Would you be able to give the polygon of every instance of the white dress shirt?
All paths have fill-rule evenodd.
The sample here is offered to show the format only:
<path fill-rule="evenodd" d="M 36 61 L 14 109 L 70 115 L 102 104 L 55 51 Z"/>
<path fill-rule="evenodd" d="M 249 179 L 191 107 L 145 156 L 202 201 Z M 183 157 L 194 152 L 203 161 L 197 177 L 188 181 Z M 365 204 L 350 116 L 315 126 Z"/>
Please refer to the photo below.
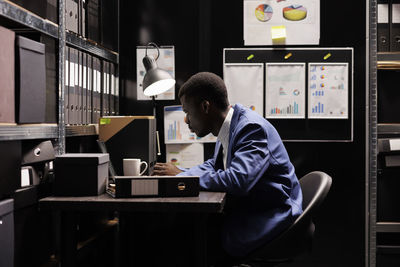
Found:
<path fill-rule="evenodd" d="M 223 149 L 223 157 L 224 169 L 226 169 L 226 165 L 228 148 L 229 143 L 230 127 L 233 114 L 234 111 L 233 108 L 230 108 L 226 117 L 222 125 L 218 134 L 217 139 L 221 142 Z"/>

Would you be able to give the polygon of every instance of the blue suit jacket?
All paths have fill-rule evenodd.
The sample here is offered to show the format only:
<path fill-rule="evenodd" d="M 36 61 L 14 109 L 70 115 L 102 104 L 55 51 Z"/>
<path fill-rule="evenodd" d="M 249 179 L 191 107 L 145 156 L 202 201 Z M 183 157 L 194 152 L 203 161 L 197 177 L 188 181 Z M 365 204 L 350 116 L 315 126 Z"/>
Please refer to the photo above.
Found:
<path fill-rule="evenodd" d="M 200 176 L 200 185 L 202 189 L 212 191 L 222 191 L 227 192 L 226 215 L 222 230 L 222 243 L 225 250 L 233 256 L 243 256 L 272 239 L 289 226 L 302 213 L 302 192 L 292 164 L 279 135 L 274 127 L 265 119 L 254 112 L 237 103 L 234 108 L 230 129 L 229 145 L 227 157 L 227 166 L 224 171 L 221 150 L 222 144 L 217 141 L 213 158 L 180 174 Z"/>

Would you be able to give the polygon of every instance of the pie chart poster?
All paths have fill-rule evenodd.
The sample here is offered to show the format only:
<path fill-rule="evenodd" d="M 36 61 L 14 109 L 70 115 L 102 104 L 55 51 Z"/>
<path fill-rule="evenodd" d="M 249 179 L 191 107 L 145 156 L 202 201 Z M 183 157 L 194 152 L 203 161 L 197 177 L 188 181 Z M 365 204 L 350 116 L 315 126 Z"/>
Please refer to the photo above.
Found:
<path fill-rule="evenodd" d="M 244 30 L 244 45 L 319 45 L 320 33 L 320 0 L 272 0 L 266 1 L 244 0 L 244 18 L 243 24 Z M 274 42 L 273 35 L 272 37 L 271 28 L 284 25 L 284 40 L 278 43 Z"/>

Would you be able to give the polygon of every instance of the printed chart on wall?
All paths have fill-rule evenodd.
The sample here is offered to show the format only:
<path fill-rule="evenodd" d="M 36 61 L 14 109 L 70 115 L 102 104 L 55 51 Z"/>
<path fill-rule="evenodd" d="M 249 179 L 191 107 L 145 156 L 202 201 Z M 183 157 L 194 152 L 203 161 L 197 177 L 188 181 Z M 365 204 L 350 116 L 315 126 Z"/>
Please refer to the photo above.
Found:
<path fill-rule="evenodd" d="M 349 97 L 348 78 L 348 63 L 309 63 L 309 81 L 308 100 L 308 117 L 316 119 L 347 119 L 349 110 L 348 101 Z"/>
<path fill-rule="evenodd" d="M 228 93 L 229 101 L 231 105 L 238 103 L 255 111 L 263 117 L 263 78 L 264 64 L 224 64 L 224 81 L 226 85 Z"/>
<path fill-rule="evenodd" d="M 160 55 L 156 62 L 158 67 L 166 71 L 173 77 L 175 77 L 175 67 L 174 46 L 169 46 L 167 47 L 160 47 L 159 49 Z M 143 92 L 143 88 L 142 84 L 146 71 L 142 61 L 146 53 L 146 48 L 141 46 L 137 48 L 137 100 L 151 100 L 151 97 L 145 96 Z M 158 100 L 175 100 L 175 86 L 172 87 L 164 93 L 154 97 Z M 157 50 L 153 47 L 148 47 L 147 52 L 148 55 L 152 55 L 155 59 L 157 56 Z"/>
<path fill-rule="evenodd" d="M 182 106 L 164 106 L 164 130 L 165 142 L 166 144 L 181 143 L 201 143 L 216 142 L 216 137 L 211 134 L 201 138 L 195 135 L 195 133 L 191 132 L 184 120 L 185 114 L 182 109 Z"/>
<path fill-rule="evenodd" d="M 319 44 L 320 34 L 320 0 L 266 0 L 262 1 L 254 0 L 243 0 L 244 14 L 243 29 L 245 45 L 271 45 L 275 44 L 292 45 Z"/>
<path fill-rule="evenodd" d="M 265 112 L 266 118 L 278 118 L 282 119 L 297 118 L 305 118 L 305 63 L 267 63 L 265 72 L 266 76 Z"/>
<path fill-rule="evenodd" d="M 204 145 L 201 143 L 195 143 L 191 144 L 166 144 L 166 158 L 167 162 L 171 163 L 178 167 L 185 168 L 190 168 L 198 165 L 204 163 Z"/>

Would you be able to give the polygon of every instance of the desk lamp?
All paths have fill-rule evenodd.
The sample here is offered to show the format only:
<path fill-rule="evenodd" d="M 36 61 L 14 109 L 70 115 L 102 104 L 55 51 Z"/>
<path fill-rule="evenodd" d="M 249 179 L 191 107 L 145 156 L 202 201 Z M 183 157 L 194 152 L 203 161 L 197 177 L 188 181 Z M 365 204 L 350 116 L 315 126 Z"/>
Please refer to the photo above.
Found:
<path fill-rule="evenodd" d="M 158 68 L 156 61 L 159 57 L 160 53 L 159 48 L 155 43 L 149 42 L 146 46 L 145 56 L 143 59 L 143 64 L 146 70 L 146 73 L 143 80 L 143 89 L 144 95 L 152 97 L 153 103 L 153 114 L 156 118 L 156 107 L 155 96 L 163 93 L 170 89 L 175 85 L 175 81 L 168 72 L 162 69 Z M 157 56 L 155 59 L 152 55 L 147 55 L 147 50 L 150 45 L 154 46 L 157 50 Z M 158 149 L 157 155 L 161 155 L 160 150 L 159 135 L 157 130 L 156 134 Z"/>
<path fill-rule="evenodd" d="M 143 59 L 143 64 L 146 70 L 146 73 L 143 80 L 143 87 L 144 95 L 154 97 L 165 92 L 170 89 L 175 85 L 175 81 L 168 72 L 162 69 L 158 68 L 156 61 L 159 57 L 160 53 L 159 48 L 155 43 L 151 42 L 146 45 L 146 49 L 145 56 Z M 158 54 L 156 58 L 150 55 L 147 55 L 147 50 L 150 45 L 154 46 L 157 50 Z"/>

